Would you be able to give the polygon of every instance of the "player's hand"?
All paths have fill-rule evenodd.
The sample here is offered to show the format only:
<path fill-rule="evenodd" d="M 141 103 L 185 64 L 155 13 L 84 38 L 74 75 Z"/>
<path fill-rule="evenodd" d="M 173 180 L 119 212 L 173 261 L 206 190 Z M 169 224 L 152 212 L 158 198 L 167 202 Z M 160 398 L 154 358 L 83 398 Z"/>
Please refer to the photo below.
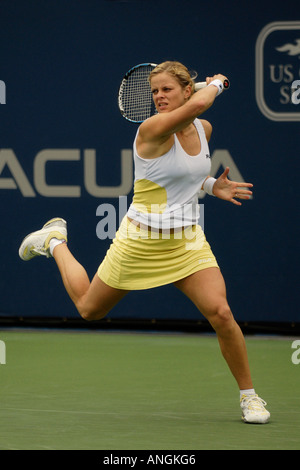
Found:
<path fill-rule="evenodd" d="M 227 80 L 229 79 L 225 76 L 221 74 L 217 74 L 212 77 L 206 77 L 206 82 L 208 86 L 212 81 L 218 79 L 219 81 L 220 79 L 223 84 L 225 80 Z"/>
<path fill-rule="evenodd" d="M 248 200 L 252 194 L 252 190 L 242 188 L 252 188 L 254 184 L 248 183 L 244 183 L 231 181 L 227 177 L 229 173 L 229 167 L 226 167 L 225 171 L 221 174 L 214 184 L 213 189 L 213 194 L 217 197 L 221 199 L 226 200 L 235 204 L 236 205 L 241 205 L 241 203 L 235 199 L 241 199 Z"/>

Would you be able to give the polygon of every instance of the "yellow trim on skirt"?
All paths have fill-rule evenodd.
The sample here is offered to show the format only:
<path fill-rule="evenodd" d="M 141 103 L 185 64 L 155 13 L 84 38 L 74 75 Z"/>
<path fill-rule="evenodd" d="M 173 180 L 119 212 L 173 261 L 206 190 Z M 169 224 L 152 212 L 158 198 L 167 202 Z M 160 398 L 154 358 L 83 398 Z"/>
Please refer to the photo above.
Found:
<path fill-rule="evenodd" d="M 114 239 L 109 248 L 103 261 L 98 268 L 98 275 L 103 282 L 112 287 L 127 290 L 139 290 L 152 288 L 172 283 L 208 267 L 219 267 L 200 225 L 190 226 L 174 233 L 152 231 L 143 229 L 135 225 L 125 216 Z"/>

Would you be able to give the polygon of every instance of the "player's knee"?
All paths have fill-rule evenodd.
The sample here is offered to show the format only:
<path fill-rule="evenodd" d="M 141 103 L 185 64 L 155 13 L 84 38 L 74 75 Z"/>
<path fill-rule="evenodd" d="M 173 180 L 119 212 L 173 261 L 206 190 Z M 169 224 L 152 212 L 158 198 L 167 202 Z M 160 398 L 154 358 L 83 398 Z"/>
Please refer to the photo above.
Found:
<path fill-rule="evenodd" d="M 216 306 L 213 315 L 211 315 L 211 324 L 215 330 L 219 332 L 223 331 L 224 332 L 232 328 L 232 327 L 234 320 L 231 310 L 226 301 L 225 303 L 221 303 Z"/>
<path fill-rule="evenodd" d="M 97 307 L 98 308 L 90 307 L 83 305 L 84 306 L 77 305 L 77 309 L 82 318 L 87 321 L 92 321 L 99 320 L 103 318 L 107 315 L 108 311 L 106 309 Z"/>

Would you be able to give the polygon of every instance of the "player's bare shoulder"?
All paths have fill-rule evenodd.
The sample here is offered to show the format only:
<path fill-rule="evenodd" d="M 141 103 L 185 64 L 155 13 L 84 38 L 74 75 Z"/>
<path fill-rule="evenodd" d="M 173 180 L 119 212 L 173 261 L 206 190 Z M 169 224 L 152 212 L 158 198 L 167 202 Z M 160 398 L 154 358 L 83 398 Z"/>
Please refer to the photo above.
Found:
<path fill-rule="evenodd" d="M 212 127 L 211 123 L 206 120 L 200 119 L 200 123 L 201 122 L 204 129 L 207 141 L 209 142 L 210 139 L 212 134 Z"/>

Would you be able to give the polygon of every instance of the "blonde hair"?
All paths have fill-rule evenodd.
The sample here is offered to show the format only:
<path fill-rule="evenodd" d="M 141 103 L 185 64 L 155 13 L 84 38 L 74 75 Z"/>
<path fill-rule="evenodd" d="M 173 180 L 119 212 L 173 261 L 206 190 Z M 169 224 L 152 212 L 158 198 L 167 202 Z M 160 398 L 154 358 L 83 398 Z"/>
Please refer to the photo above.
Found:
<path fill-rule="evenodd" d="M 175 78 L 183 89 L 190 84 L 192 91 L 192 95 L 195 91 L 195 84 L 193 79 L 188 68 L 181 63 L 177 61 L 165 61 L 155 67 L 152 71 L 149 76 L 149 82 L 151 83 L 152 78 L 162 72 L 166 72 Z"/>

